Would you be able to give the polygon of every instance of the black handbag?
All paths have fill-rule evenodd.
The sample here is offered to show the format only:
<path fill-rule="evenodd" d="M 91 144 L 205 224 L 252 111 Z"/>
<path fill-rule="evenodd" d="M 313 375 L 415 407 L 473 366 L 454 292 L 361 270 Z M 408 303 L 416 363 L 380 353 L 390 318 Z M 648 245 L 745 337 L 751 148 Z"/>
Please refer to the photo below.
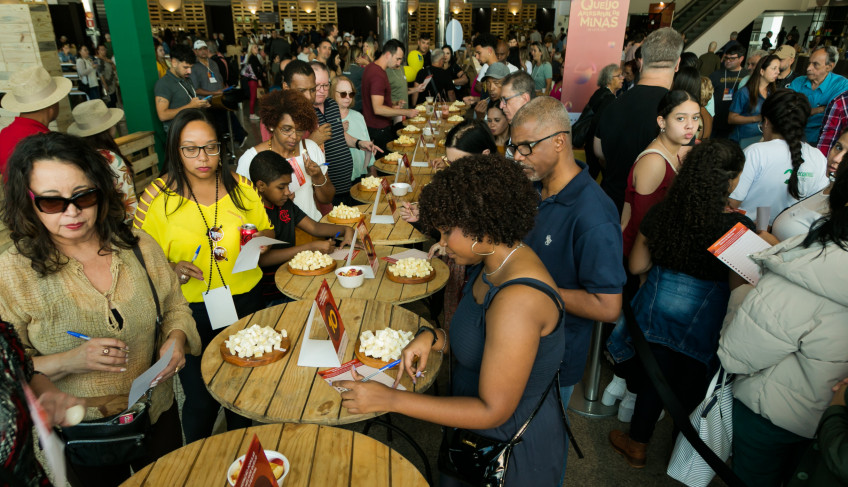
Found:
<path fill-rule="evenodd" d="M 528 426 L 539 410 L 554 384 L 558 384 L 558 371 L 533 411 L 510 440 L 506 441 L 495 440 L 462 428 L 444 428 L 444 434 L 438 460 L 439 469 L 446 474 L 459 479 L 472 485 L 478 485 L 482 487 L 499 487 L 504 485 L 504 479 L 513 448 L 519 443 Z"/>
<path fill-rule="evenodd" d="M 71 427 L 57 428 L 57 432 L 65 442 L 65 452 L 68 459 L 73 464 L 90 467 L 121 465 L 136 461 L 146 456 L 148 451 L 149 431 L 151 425 L 149 412 L 151 391 L 150 388 L 142 399 L 121 413 L 104 418 L 84 422 Z M 134 245 L 133 251 L 145 270 L 156 307 L 156 315 L 153 360 L 155 362 L 160 327 L 163 321 L 157 292 L 149 275 L 146 271 L 146 266 L 138 245 Z"/>
<path fill-rule="evenodd" d="M 565 429 L 578 457 L 582 459 L 583 455 L 569 427 L 564 406 L 559 392 L 559 370 L 558 370 L 531 414 L 518 429 L 514 436 L 508 441 L 495 440 L 462 428 L 443 428 L 443 438 L 439 453 L 438 462 L 440 471 L 470 484 L 485 487 L 503 487 L 512 450 L 520 441 L 527 428 L 539 410 L 553 387 L 557 386 L 556 392 Z M 560 312 L 560 320 L 565 309 L 560 296 L 552 293 L 532 280 L 520 278 L 502 284 L 500 289 L 513 284 L 524 284 L 535 288 L 549 295 L 555 302 Z"/>

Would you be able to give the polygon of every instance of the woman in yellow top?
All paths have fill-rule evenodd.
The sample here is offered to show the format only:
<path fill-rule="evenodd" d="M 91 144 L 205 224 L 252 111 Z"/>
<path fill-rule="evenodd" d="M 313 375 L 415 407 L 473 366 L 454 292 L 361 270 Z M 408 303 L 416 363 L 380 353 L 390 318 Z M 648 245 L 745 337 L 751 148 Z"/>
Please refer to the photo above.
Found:
<path fill-rule="evenodd" d="M 117 485 L 130 476 L 130 465 L 136 470 L 183 445 L 178 433 L 180 421 L 170 379 L 183 364 L 185 353 L 200 354 L 200 342 L 190 310 L 161 250 L 152 238 L 140 231 L 133 231 L 124 223 L 125 207 L 114 185 L 114 176 L 99 154 L 79 138 L 55 132 L 31 136 L 20 142 L 10 160 L 2 218 L 11 231 L 14 247 L 0 256 L 0 316 L 14 326 L 35 369 L 50 378 L 60 390 L 86 400 L 86 420 L 117 414 L 126 409 L 132 382 L 173 346 L 172 358 L 163 372 L 152 382 L 160 384 L 153 389 L 150 407 L 149 443 L 143 459 L 106 467 L 87 467 L 69 462 L 69 473 L 77 485 Z M 156 342 L 156 309 L 148 275 L 156 290 L 163 318 Z M 145 266 L 134 256 L 134 247 L 139 246 Z"/>
<path fill-rule="evenodd" d="M 168 135 L 164 176 L 154 181 L 141 196 L 133 225 L 150 234 L 161 246 L 182 286 L 182 291 L 189 303 L 204 349 L 221 329 L 213 330 L 203 295 L 210 291 L 222 292 L 222 286 L 228 286 L 238 317 L 244 316 L 265 307 L 257 286 L 263 274 L 259 268 L 233 274 L 232 270 L 240 250 L 240 226 L 245 223 L 253 224 L 261 235 L 274 237 L 273 231 L 260 197 L 247 179 L 233 174 L 225 161 L 220 157 L 221 145 L 216 136 L 214 125 L 200 109 L 185 109 L 175 117 Z M 191 357 L 179 375 L 187 397 L 183 407 L 183 427 L 187 443 L 210 436 L 220 406 L 209 394 L 201 377 L 199 357 Z M 250 421 L 226 409 L 228 427 L 232 429 L 250 426 Z"/>
<path fill-rule="evenodd" d="M 166 59 L 165 55 L 165 51 L 163 45 L 157 42 L 156 47 L 156 58 L 158 74 L 159 78 L 162 78 L 171 69 Z"/>

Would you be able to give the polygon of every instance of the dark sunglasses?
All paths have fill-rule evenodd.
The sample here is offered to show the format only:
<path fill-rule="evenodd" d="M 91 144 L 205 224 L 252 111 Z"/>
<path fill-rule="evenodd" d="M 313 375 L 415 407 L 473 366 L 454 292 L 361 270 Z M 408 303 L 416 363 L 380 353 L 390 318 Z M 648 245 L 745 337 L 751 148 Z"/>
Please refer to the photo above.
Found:
<path fill-rule="evenodd" d="M 342 98 L 347 98 L 349 95 L 352 99 L 355 96 L 356 92 L 354 91 L 347 92 L 343 91 L 337 91 L 336 93 Z"/>
<path fill-rule="evenodd" d="M 99 203 L 100 195 L 100 190 L 96 188 L 92 188 L 81 192 L 74 195 L 70 198 L 66 198 L 57 196 L 37 196 L 30 190 L 28 192 L 38 210 L 44 213 L 49 214 L 64 213 L 71 204 L 82 210 L 93 206 Z"/>

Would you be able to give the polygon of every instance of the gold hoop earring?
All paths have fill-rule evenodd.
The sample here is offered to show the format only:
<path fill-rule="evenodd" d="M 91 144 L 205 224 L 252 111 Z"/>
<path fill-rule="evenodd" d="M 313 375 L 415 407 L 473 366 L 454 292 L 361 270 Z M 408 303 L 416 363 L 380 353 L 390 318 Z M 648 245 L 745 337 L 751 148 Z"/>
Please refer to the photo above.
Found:
<path fill-rule="evenodd" d="M 471 248 L 471 252 L 479 256 L 486 256 L 494 254 L 495 250 L 494 249 L 494 245 L 491 251 L 487 253 L 479 253 L 474 250 L 475 244 L 476 246 L 479 242 L 480 241 L 476 240 L 472 243 Z"/>

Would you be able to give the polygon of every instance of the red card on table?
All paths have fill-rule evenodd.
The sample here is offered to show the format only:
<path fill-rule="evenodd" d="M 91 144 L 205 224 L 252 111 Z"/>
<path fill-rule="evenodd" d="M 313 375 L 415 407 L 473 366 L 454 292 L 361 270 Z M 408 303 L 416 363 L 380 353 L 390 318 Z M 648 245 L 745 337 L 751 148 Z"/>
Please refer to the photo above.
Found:
<path fill-rule="evenodd" d="M 272 470 L 270 464 L 265 455 L 258 437 L 254 434 L 252 441 L 243 463 L 238 478 L 235 483 L 235 487 L 247 487 L 276 486 L 277 482 Z"/>
<path fill-rule="evenodd" d="M 392 216 L 396 216 L 397 204 L 394 195 L 391 191 L 390 185 L 387 180 L 383 177 L 381 184 L 382 190 L 386 196 Z M 375 201 L 375 205 L 380 203 Z M 404 158 L 406 157 L 404 154 Z"/>
<path fill-rule="evenodd" d="M 322 316 L 325 326 L 338 356 L 341 357 L 345 350 L 347 343 L 347 337 L 341 317 L 326 279 L 324 279 L 321 285 L 315 299 L 318 309 Z"/>
<path fill-rule="evenodd" d="M 361 237 L 365 251 L 368 257 L 369 264 L 373 271 L 375 276 L 377 275 L 377 271 L 379 267 L 379 263 L 376 250 L 365 223 L 364 218 L 361 218 L 356 227 L 358 235 Z"/>
<path fill-rule="evenodd" d="M 414 178 L 412 169 L 411 162 L 408 157 L 404 153 L 403 160 L 403 164 L 405 167 L 407 172 L 409 183 L 412 188 L 409 190 L 414 190 L 415 186 Z M 424 144 L 425 150 L 425 158 L 429 161 L 429 157 L 427 154 L 426 148 L 426 144 Z M 422 136 L 422 145 L 423 143 L 423 134 Z"/>

